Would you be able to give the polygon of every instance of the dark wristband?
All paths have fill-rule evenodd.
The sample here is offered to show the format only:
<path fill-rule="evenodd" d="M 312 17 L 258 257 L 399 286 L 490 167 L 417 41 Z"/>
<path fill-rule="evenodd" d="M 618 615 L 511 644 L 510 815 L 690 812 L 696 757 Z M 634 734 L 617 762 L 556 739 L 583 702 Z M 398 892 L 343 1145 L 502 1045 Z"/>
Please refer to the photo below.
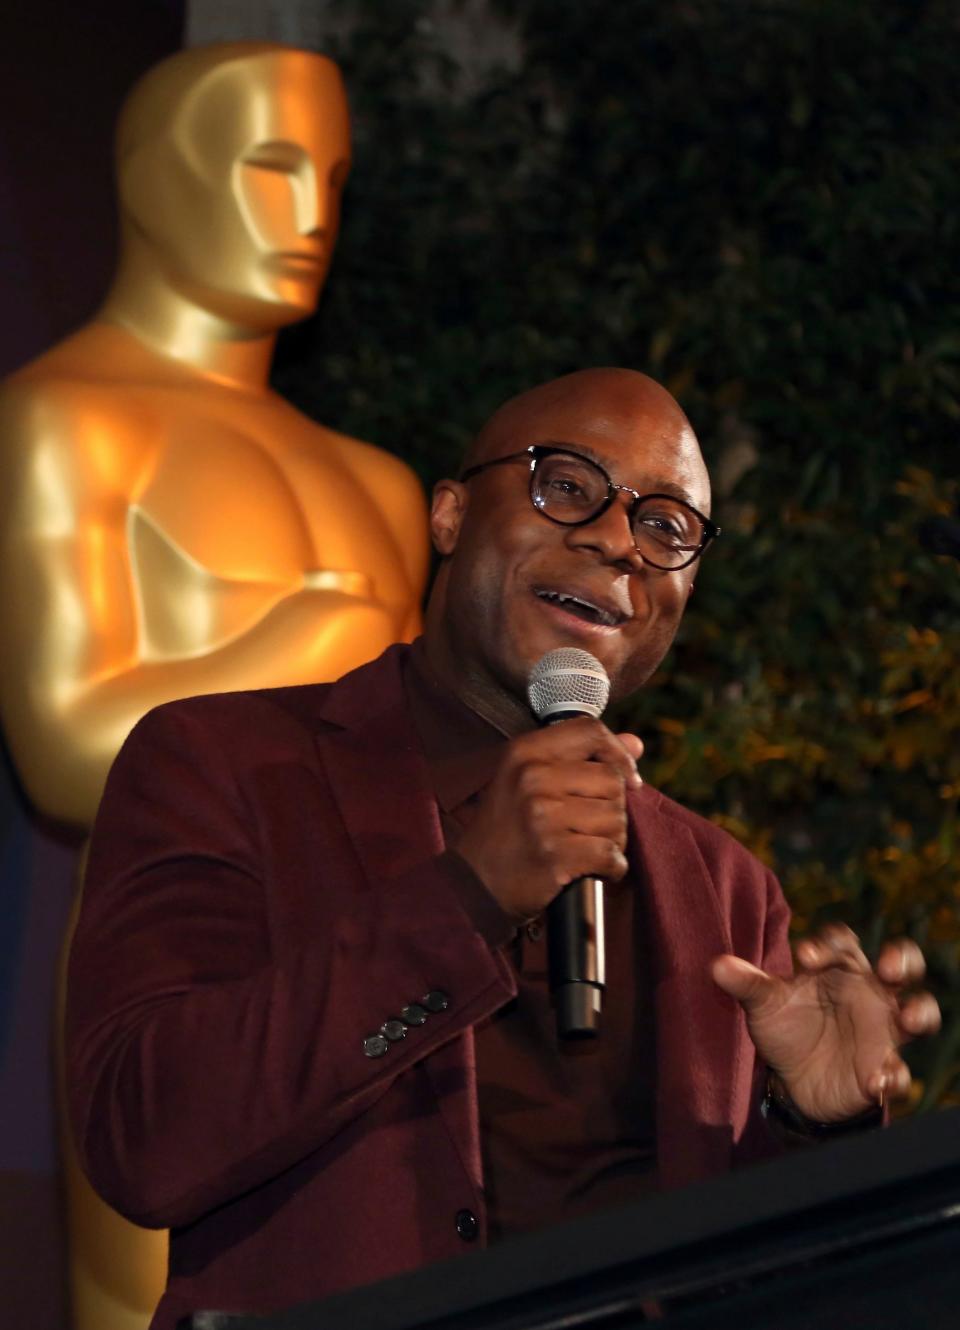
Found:
<path fill-rule="evenodd" d="M 760 1110 L 764 1119 L 792 1136 L 808 1140 L 832 1140 L 856 1134 L 882 1126 L 884 1114 L 882 1106 L 878 1105 L 853 1118 L 835 1122 L 824 1122 L 809 1118 L 798 1109 L 775 1073 L 771 1071 L 767 1075 L 764 1095 L 761 1101 Z"/>

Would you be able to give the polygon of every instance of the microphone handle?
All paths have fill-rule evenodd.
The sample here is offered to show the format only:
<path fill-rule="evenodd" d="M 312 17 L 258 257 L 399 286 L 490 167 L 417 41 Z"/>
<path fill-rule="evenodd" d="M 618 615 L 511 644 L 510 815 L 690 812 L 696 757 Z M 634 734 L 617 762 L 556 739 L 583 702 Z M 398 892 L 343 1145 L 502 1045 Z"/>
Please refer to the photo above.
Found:
<path fill-rule="evenodd" d="M 587 876 L 576 880 L 567 885 L 547 908 L 549 986 L 554 1001 L 558 1036 L 563 1039 L 592 1038 L 599 1033 L 603 991 L 605 987 L 604 884 L 600 878 Z"/>
<path fill-rule="evenodd" d="M 594 1038 L 599 1034 L 605 976 L 604 885 L 602 879 L 586 876 L 569 883 L 547 907 L 549 989 L 554 1005 L 558 1036 L 562 1039 Z M 585 714 L 573 704 L 567 709 L 558 709 L 547 717 L 544 723 L 551 725 Z"/>

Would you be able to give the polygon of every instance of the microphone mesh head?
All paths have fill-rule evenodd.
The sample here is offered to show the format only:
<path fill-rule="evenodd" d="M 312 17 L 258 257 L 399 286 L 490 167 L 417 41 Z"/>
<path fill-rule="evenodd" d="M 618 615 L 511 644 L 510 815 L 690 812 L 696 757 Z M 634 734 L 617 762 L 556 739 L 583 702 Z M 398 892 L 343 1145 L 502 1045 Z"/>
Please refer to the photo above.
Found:
<path fill-rule="evenodd" d="M 538 720 L 544 721 L 559 713 L 570 712 L 600 717 L 608 700 L 610 688 L 609 679 L 601 663 L 586 651 L 573 648 L 558 648 L 545 654 L 532 669 L 528 683 L 528 696 L 531 708 Z"/>

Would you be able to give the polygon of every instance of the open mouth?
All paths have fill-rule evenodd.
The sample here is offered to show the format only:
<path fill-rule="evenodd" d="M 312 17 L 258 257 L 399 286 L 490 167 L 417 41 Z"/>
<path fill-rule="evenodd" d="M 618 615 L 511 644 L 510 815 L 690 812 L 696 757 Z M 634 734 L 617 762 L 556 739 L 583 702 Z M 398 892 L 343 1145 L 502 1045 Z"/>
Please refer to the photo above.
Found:
<path fill-rule="evenodd" d="M 557 606 L 566 612 L 590 624 L 614 628 L 624 621 L 627 616 L 619 612 L 596 604 L 580 596 L 561 592 L 538 589 L 535 593 L 540 599 Z"/>

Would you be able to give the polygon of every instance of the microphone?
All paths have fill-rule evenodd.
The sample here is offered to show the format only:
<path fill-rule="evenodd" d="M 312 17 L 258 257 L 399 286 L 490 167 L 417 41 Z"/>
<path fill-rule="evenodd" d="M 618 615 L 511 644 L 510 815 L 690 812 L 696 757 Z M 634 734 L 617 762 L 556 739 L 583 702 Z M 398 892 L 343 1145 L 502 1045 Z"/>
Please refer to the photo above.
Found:
<path fill-rule="evenodd" d="M 589 876 L 574 880 L 563 889 L 547 908 L 549 987 L 555 1007 L 558 1036 L 566 1039 L 595 1037 L 599 1032 L 605 976 L 604 910 L 604 883 L 600 878 Z M 609 698 L 610 682 L 602 665 L 590 653 L 574 648 L 559 648 L 545 654 L 532 669 L 527 686 L 531 709 L 541 724 L 550 724 L 585 714 L 599 719 Z"/>
<path fill-rule="evenodd" d="M 960 521 L 941 516 L 934 516 L 924 520 L 917 531 L 921 545 L 930 552 L 937 555 L 950 555 L 960 560 Z"/>

